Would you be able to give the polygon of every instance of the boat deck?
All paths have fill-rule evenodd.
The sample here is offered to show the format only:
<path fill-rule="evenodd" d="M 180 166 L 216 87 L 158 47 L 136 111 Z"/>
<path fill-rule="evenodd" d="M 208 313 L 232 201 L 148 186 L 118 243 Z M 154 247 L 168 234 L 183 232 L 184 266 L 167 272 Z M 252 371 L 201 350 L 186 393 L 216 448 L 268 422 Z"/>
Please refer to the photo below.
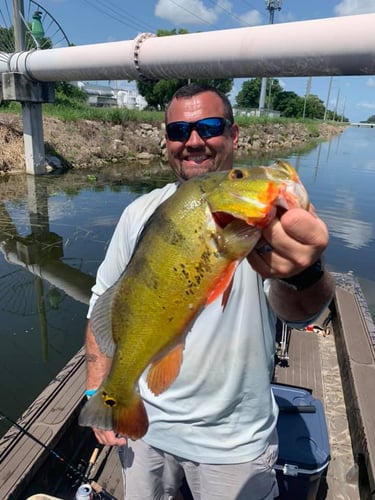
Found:
<path fill-rule="evenodd" d="M 348 477 L 356 469 L 353 455 L 344 399 L 342 389 L 334 337 L 331 323 L 328 327 L 329 335 L 325 335 L 321 332 L 292 330 L 289 351 L 289 367 L 276 366 L 275 382 L 305 388 L 312 392 L 312 396 L 323 401 L 330 442 L 331 459 L 326 475 L 322 478 L 318 494 L 318 500 L 358 500 L 360 497 L 358 485 L 348 483 Z"/>
<path fill-rule="evenodd" d="M 374 426 L 375 391 L 366 392 L 366 388 L 373 381 L 374 363 L 373 347 L 368 344 L 375 340 L 374 323 L 364 321 L 359 302 L 344 288 L 339 288 L 336 295 L 335 306 L 340 312 L 340 320 L 329 324 L 330 334 L 325 336 L 319 331 L 292 331 L 289 347 L 289 361 L 287 366 L 278 363 L 275 372 L 275 382 L 309 389 L 324 405 L 330 440 L 331 459 L 326 476 L 322 478 L 317 500 L 352 500 L 372 498 L 373 468 L 371 451 L 375 441 L 372 430 Z M 13 426 L 0 443 L 0 499 L 25 500 L 33 495 L 42 493 L 66 500 L 73 499 L 81 480 L 77 476 L 87 470 L 90 458 L 97 445 L 91 431 L 71 424 L 76 420 L 82 401 L 84 378 L 84 366 L 83 353 L 79 352 L 67 367 L 47 388 L 19 422 L 31 434 L 53 449 L 53 453 L 47 451 L 32 439 Z M 116 450 L 99 446 L 98 456 L 88 476 L 98 491 L 102 487 L 115 498 L 123 499 L 121 474 Z M 364 460 L 369 487 L 360 489 L 360 484 L 363 479 L 359 473 L 358 460 L 360 454 Z M 345 345 L 348 349 L 346 356 L 346 372 L 339 368 L 337 352 L 343 355 Z M 358 324 L 363 331 L 357 332 L 355 346 L 347 346 L 346 337 L 353 337 L 353 330 L 358 328 Z M 30 474 L 30 467 L 37 468 L 45 461 L 41 474 Z M 343 389 L 341 385 L 342 376 L 346 381 L 349 372 L 354 375 Z M 58 442 L 58 437 L 63 429 L 69 427 L 69 432 Z M 353 428 L 359 443 L 352 445 Z M 184 491 L 179 498 L 188 499 L 189 495 Z M 365 353 L 362 364 L 360 343 Z M 358 387 L 358 379 L 365 384 L 364 388 Z M 354 388 L 356 392 L 348 391 L 347 385 Z M 350 406 L 353 406 L 354 421 L 351 415 Z M 348 396 L 354 402 L 348 406 Z M 69 463 L 62 458 L 69 456 Z M 49 467 L 47 474 L 45 467 L 46 462 Z M 321 321 L 326 317 L 327 312 L 322 316 Z"/>

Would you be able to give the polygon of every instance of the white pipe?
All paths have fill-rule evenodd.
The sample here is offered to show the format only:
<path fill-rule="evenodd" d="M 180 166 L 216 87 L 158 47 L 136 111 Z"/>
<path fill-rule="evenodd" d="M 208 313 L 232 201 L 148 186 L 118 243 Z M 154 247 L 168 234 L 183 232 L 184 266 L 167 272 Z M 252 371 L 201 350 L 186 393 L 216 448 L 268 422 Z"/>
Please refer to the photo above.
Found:
<path fill-rule="evenodd" d="M 224 78 L 284 76 L 367 75 L 375 74 L 375 14 L 359 15 L 290 23 L 161 37 L 142 35 L 136 40 L 8 54 L 0 54 L 0 72 L 20 72 L 36 80 L 43 81 L 76 80 L 139 80 L 142 76 L 152 79 L 189 78 Z"/>
<path fill-rule="evenodd" d="M 95 278 L 58 260 L 51 260 L 44 263 L 28 264 L 20 258 L 15 248 L 16 244 L 16 239 L 14 244 L 9 244 L 5 243 L 0 245 L 0 251 L 4 254 L 5 260 L 11 264 L 15 264 L 24 268 L 34 275 L 39 277 L 47 281 L 64 292 L 75 300 L 85 304 L 89 304 L 91 293 L 91 288 L 95 282 Z"/>

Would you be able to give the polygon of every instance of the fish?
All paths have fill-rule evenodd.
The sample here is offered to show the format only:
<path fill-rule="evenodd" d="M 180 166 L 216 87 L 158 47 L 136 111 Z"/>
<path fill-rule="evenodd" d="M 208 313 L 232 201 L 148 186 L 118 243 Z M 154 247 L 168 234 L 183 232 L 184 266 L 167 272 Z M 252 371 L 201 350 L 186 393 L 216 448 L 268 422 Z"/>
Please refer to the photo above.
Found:
<path fill-rule="evenodd" d="M 101 351 L 112 359 L 110 371 L 94 396 L 90 397 L 80 412 L 79 425 L 110 430 L 133 439 L 138 439 L 146 434 L 148 427 L 147 413 L 138 389 L 138 379 L 147 369 L 147 385 L 156 396 L 168 389 L 178 376 L 183 358 L 185 338 L 202 309 L 220 297 L 225 297 L 238 264 L 252 251 L 260 238 L 262 229 L 274 218 L 279 207 L 287 210 L 296 207 L 309 208 L 309 197 L 295 169 L 285 161 L 280 160 L 269 166 L 247 167 L 238 166 L 226 171 L 216 171 L 198 176 L 182 183 L 173 195 L 159 206 L 145 225 L 139 237 L 132 258 L 118 281 L 97 299 L 91 317 L 91 328 Z"/>

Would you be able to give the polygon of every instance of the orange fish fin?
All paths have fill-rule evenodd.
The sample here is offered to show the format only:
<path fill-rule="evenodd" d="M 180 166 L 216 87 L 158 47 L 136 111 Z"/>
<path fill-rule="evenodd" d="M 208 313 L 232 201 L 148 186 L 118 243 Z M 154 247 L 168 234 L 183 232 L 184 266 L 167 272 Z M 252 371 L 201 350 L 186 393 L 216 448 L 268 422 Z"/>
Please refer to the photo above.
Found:
<path fill-rule="evenodd" d="M 107 404 L 103 399 L 101 389 L 97 393 L 87 401 L 80 413 L 79 420 L 79 425 L 108 430 L 112 430 L 115 432 L 134 439 L 139 439 L 147 432 L 148 426 L 148 419 L 143 402 L 138 394 L 135 394 L 129 404 L 125 405 L 117 401 L 111 397 L 107 398 Z"/>
<path fill-rule="evenodd" d="M 154 362 L 151 366 L 147 375 L 147 383 L 150 390 L 157 396 L 167 389 L 174 381 L 177 377 L 179 373 L 182 361 L 184 344 L 179 344 L 173 348 L 163 357 Z"/>
<path fill-rule="evenodd" d="M 119 403 L 112 408 L 113 428 L 114 432 L 125 436 L 135 440 L 144 436 L 148 429 L 148 419 L 144 404 L 140 397 L 139 397 L 137 393 L 129 405 L 124 405 Z"/>
<path fill-rule="evenodd" d="M 238 263 L 237 261 L 232 261 L 224 273 L 220 277 L 218 281 L 216 282 L 215 286 L 211 291 L 207 297 L 206 304 L 209 304 L 215 301 L 221 294 L 225 294 L 226 290 L 230 289 L 229 290 L 225 300 L 225 304 L 228 299 L 229 295 L 232 285 L 231 283 L 233 278 L 234 272 L 237 267 Z"/>

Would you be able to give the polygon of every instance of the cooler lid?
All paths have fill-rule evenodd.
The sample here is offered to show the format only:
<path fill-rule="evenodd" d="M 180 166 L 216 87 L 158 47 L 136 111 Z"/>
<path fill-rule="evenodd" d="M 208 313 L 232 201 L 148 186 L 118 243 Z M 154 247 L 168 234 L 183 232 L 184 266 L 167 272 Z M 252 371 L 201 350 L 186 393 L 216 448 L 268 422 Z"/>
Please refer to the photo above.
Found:
<path fill-rule="evenodd" d="M 328 434 L 324 411 L 321 402 L 312 396 L 310 392 L 304 389 L 283 385 L 273 384 L 272 389 L 279 408 L 279 414 L 277 426 L 279 441 L 279 454 L 278 465 L 296 465 L 301 471 L 318 471 L 325 467 L 330 459 L 330 452 Z"/>

